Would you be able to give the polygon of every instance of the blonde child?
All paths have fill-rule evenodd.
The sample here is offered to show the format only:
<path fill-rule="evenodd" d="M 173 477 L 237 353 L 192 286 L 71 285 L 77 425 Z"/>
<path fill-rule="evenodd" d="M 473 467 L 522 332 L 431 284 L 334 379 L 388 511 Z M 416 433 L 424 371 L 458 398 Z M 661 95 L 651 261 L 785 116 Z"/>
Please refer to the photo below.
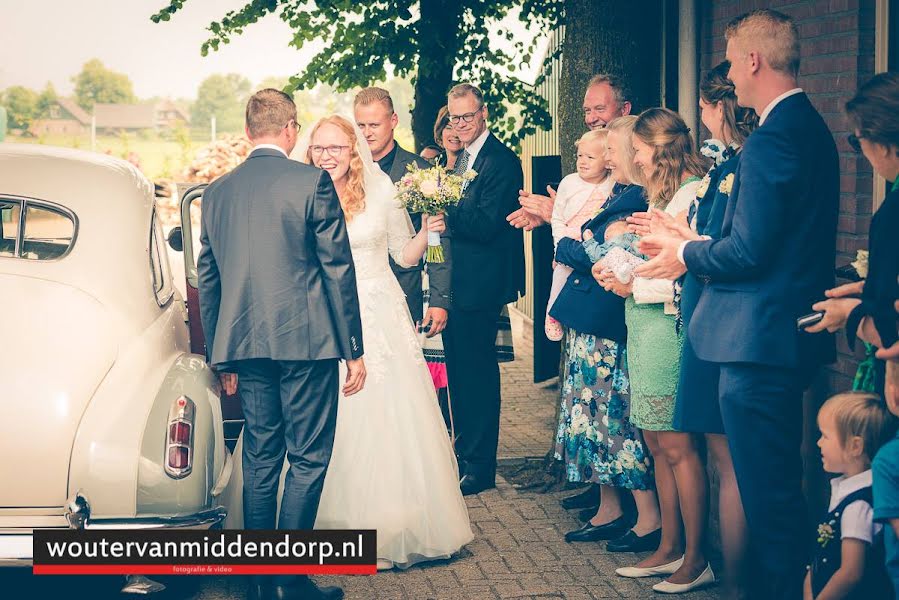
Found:
<path fill-rule="evenodd" d="M 605 158 L 607 130 L 593 130 L 583 135 L 576 144 L 577 152 L 577 172 L 566 176 L 560 183 L 554 204 L 551 222 L 554 245 L 557 246 L 560 240 L 565 237 L 581 240 L 581 226 L 594 217 L 610 195 L 614 184 L 607 168 Z M 547 308 L 545 323 L 545 333 L 550 340 L 557 341 L 562 339 L 562 325 L 555 319 L 549 316 L 549 311 L 572 271 L 569 267 L 559 264 L 554 264 L 553 278 Z"/>
<path fill-rule="evenodd" d="M 840 475 L 831 481 L 831 498 L 827 515 L 818 526 L 813 559 L 804 583 L 804 600 L 892 598 L 892 594 L 884 566 L 882 526 L 874 522 L 871 463 L 875 454 L 896 432 L 896 422 L 878 395 L 867 393 L 843 393 L 832 397 L 820 408 L 817 424 L 822 434 L 817 444 L 821 450 L 824 471 Z"/>

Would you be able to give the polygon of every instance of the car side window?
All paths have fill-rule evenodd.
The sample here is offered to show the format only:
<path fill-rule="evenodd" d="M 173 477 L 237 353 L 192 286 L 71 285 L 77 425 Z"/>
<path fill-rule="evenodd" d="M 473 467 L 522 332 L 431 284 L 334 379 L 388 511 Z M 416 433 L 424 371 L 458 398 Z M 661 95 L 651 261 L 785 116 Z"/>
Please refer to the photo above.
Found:
<path fill-rule="evenodd" d="M 21 254 L 22 258 L 33 260 L 51 260 L 59 258 L 67 253 L 74 239 L 75 225 L 70 216 L 44 206 L 36 205 L 29 202 L 26 206 L 25 223 Z"/>
<path fill-rule="evenodd" d="M 14 257 L 16 254 L 16 242 L 18 235 L 21 213 L 21 206 L 19 202 L 4 200 L 0 200 L 0 256 L 5 257 Z"/>
<path fill-rule="evenodd" d="M 152 218 L 150 237 L 150 267 L 154 294 L 159 306 L 164 306 L 173 295 L 173 288 L 170 267 L 167 254 L 164 250 L 165 244 L 163 232 L 155 211 Z"/>

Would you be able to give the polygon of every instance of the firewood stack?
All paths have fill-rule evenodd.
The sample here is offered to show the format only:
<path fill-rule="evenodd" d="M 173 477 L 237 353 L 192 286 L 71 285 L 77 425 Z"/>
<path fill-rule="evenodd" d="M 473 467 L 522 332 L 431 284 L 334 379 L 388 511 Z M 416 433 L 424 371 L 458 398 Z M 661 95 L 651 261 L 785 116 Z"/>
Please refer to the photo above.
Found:
<path fill-rule="evenodd" d="M 182 181 L 198 183 L 208 183 L 238 166 L 247 156 L 252 148 L 251 143 L 243 136 L 225 135 L 220 139 L 211 143 L 198 151 L 190 165 L 184 171 Z"/>

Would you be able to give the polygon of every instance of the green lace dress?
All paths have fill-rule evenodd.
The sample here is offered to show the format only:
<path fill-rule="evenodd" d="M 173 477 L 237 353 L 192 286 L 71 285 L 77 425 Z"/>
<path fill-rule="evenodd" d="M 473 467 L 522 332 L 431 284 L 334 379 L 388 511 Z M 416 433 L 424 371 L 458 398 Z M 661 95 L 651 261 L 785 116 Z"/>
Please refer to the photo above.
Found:
<path fill-rule="evenodd" d="M 631 385 L 631 407 L 630 420 L 637 428 L 653 431 L 673 431 L 675 397 L 679 376 L 680 357 L 683 340 L 675 327 L 676 313 L 673 306 L 674 284 L 669 280 L 650 280 L 638 278 L 634 282 L 634 292 L 625 303 L 625 319 L 628 331 L 627 359 Z M 673 216 L 688 209 L 695 195 L 699 182 L 699 178 L 691 178 L 684 183 L 664 210 Z"/>

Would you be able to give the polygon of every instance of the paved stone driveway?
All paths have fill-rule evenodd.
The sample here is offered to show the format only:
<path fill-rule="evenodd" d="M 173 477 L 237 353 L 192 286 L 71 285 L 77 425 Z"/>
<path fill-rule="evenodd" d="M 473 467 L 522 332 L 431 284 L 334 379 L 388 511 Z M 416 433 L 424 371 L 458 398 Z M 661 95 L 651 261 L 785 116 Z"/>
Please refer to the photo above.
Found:
<path fill-rule="evenodd" d="M 342 577 L 334 580 L 345 589 L 347 599 L 368 600 L 532 599 L 659 598 L 650 588 L 658 579 L 630 580 L 614 575 L 615 568 L 633 563 L 634 556 L 604 552 L 603 543 L 567 544 L 563 538 L 564 532 L 577 527 L 576 515 L 561 508 L 558 500 L 571 492 L 547 494 L 519 491 L 501 479 L 496 489 L 469 498 L 467 503 L 476 538 L 456 560 L 417 567 L 401 572 L 380 573 L 373 577 Z M 532 340 L 523 320 L 513 312 L 516 361 L 502 365 L 503 395 L 499 457 L 509 462 L 544 456 L 549 447 L 554 427 L 557 382 L 535 385 L 532 381 Z M 684 596 L 692 600 L 706 600 L 718 597 L 714 588 Z"/>

